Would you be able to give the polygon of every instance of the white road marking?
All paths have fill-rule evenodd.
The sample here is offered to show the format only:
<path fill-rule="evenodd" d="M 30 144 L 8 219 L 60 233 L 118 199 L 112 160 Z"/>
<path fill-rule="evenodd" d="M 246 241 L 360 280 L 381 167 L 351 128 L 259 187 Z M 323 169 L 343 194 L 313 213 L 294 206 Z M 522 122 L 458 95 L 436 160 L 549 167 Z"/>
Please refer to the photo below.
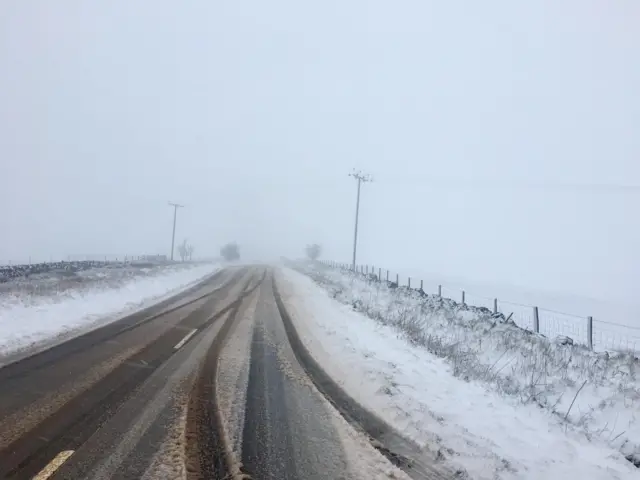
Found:
<path fill-rule="evenodd" d="M 45 480 L 52 476 L 64 463 L 66 461 L 73 455 L 74 451 L 73 450 L 61 451 L 43 470 L 42 470 L 35 476 L 34 476 L 32 480 Z"/>
<path fill-rule="evenodd" d="M 174 346 L 174 348 L 175 350 L 180 349 L 195 333 L 199 330 L 195 329 L 192 329 L 179 343 Z"/>

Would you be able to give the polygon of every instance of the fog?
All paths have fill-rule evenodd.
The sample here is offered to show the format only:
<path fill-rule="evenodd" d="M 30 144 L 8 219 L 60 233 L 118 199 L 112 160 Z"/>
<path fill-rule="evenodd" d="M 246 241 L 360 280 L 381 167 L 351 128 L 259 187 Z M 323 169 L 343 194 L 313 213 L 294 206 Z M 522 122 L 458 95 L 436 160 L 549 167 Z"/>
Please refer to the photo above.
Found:
<path fill-rule="evenodd" d="M 188 238 L 199 256 L 216 254 L 223 243 L 236 239 L 246 258 L 265 260 L 302 254 L 306 243 L 322 243 L 325 258 L 351 261 L 356 184 L 347 174 L 355 167 L 375 177 L 362 191 L 359 261 L 390 268 L 635 302 L 639 276 L 640 126 L 640 6 L 634 1 L 605 2 L 601 0 L 449 2 L 368 0 L 309 2 L 292 1 L 252 2 L 167 1 L 95 2 L 79 1 L 7 1 L 0 4 L 0 175 L 3 210 L 0 262 L 58 258 L 82 254 L 169 253 L 173 212 L 169 200 L 186 205 L 178 213 L 177 241 Z"/>

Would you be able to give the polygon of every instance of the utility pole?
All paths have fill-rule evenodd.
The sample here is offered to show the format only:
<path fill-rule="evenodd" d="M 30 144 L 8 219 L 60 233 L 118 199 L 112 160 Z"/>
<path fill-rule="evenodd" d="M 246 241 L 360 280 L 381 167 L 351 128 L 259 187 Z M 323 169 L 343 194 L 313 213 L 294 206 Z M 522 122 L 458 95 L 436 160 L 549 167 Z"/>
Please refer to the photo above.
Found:
<path fill-rule="evenodd" d="M 175 236 L 176 228 L 177 212 L 178 208 L 182 208 L 185 206 L 175 203 L 173 203 L 169 202 L 169 205 L 174 207 L 173 229 L 172 238 L 171 249 L 171 253 L 170 258 L 172 262 L 174 259 L 174 254 Z"/>
<path fill-rule="evenodd" d="M 355 221 L 354 238 L 353 247 L 352 268 L 355 272 L 356 264 L 357 241 L 358 233 L 359 209 L 360 202 L 360 198 L 361 184 L 364 183 L 371 182 L 372 178 L 368 175 L 366 175 L 359 171 L 355 171 L 348 175 L 354 177 L 357 181 L 357 193 L 356 208 Z"/>

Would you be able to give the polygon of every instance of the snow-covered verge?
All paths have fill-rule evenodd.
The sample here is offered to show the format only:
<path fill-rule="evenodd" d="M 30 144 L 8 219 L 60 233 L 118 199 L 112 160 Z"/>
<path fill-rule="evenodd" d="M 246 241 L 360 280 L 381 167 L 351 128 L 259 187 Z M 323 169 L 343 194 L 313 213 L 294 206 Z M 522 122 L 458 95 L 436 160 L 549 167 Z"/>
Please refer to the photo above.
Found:
<path fill-rule="evenodd" d="M 0 297 L 7 295 L 45 296 L 58 295 L 70 290 L 81 291 L 88 291 L 93 289 L 112 288 L 138 277 L 153 276 L 169 271 L 193 267 L 193 264 L 185 263 L 121 262 L 61 262 L 52 264 L 20 266 L 31 270 L 17 270 L 21 275 L 0 277 Z"/>
<path fill-rule="evenodd" d="M 77 288 L 66 288 L 51 295 L 30 295 L 23 292 L 17 293 L 7 293 L 0 295 L 0 357 L 9 355 L 21 350 L 28 349 L 70 332 L 80 333 L 120 318 L 124 315 L 157 302 L 163 297 L 175 294 L 220 269 L 216 263 L 174 265 L 140 271 L 138 275 L 121 275 L 122 270 L 117 277 L 111 276 L 105 272 L 93 272 L 86 275 L 101 277 L 101 281 L 80 282 Z"/>
<path fill-rule="evenodd" d="M 628 356 L 597 355 L 583 348 L 549 343 L 544 337 L 533 335 L 481 309 L 470 308 L 445 299 L 421 295 L 322 267 L 299 264 L 298 268 L 314 279 L 288 269 L 279 274 L 283 298 L 309 350 L 334 378 L 360 403 L 375 412 L 406 436 L 439 453 L 441 458 L 466 471 L 471 478 L 492 479 L 556 479 L 567 478 L 616 479 L 637 478 L 640 473 L 625 456 L 632 460 L 640 444 L 640 429 L 635 412 L 640 411 L 640 396 L 636 375 L 638 360 Z"/>

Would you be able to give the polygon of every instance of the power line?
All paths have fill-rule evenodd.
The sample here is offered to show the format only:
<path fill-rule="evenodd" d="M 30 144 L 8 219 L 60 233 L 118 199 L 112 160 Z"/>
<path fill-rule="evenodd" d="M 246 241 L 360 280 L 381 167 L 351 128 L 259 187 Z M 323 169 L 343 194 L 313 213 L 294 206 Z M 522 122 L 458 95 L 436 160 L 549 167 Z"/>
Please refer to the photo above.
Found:
<path fill-rule="evenodd" d="M 174 207 L 173 229 L 172 236 L 171 249 L 171 253 L 170 258 L 172 262 L 174 260 L 174 256 L 175 236 L 176 228 L 177 212 L 178 208 L 184 208 L 184 205 L 182 205 L 175 203 L 169 202 L 169 205 Z"/>
<path fill-rule="evenodd" d="M 393 176 L 385 179 L 385 184 L 400 184 L 404 185 L 416 183 L 423 187 L 458 190 L 485 190 L 494 191 L 497 187 L 502 191 L 528 189 L 539 191 L 558 192 L 593 193 L 609 194 L 617 193 L 640 194 L 640 185 L 616 183 L 591 183 L 569 182 L 531 182 L 505 177 L 499 179 L 480 177 L 476 178 L 432 177 L 428 178 L 414 173 L 410 178 Z"/>
<path fill-rule="evenodd" d="M 361 171 L 354 171 L 348 175 L 354 177 L 357 181 L 357 192 L 356 209 L 355 220 L 354 237 L 353 248 L 352 267 L 355 272 L 356 264 L 357 243 L 358 233 L 359 211 L 360 200 L 361 184 L 364 183 L 372 182 L 372 179 L 370 175 L 364 174 Z"/>

